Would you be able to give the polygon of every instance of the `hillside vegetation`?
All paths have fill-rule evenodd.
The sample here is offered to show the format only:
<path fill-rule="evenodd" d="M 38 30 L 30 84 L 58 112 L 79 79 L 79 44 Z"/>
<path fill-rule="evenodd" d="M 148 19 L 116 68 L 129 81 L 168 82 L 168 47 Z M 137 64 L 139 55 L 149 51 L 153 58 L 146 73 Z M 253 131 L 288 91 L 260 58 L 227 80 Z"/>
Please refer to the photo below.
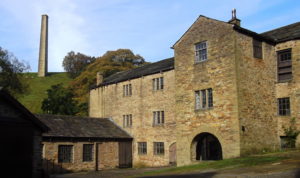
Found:
<path fill-rule="evenodd" d="M 68 77 L 67 73 L 49 73 L 47 77 L 37 77 L 37 73 L 26 73 L 22 75 L 24 75 L 26 80 L 28 80 L 29 87 L 29 91 L 23 96 L 17 99 L 23 104 L 23 105 L 33 113 L 42 113 L 41 107 L 43 99 L 47 98 L 47 90 L 51 88 L 51 86 L 56 84 L 63 83 L 63 85 L 67 87 L 71 81 L 72 79 Z"/>
<path fill-rule="evenodd" d="M 99 57 L 92 63 L 87 66 L 84 71 L 70 83 L 70 87 L 72 88 L 78 102 L 81 103 L 88 103 L 88 96 L 90 87 L 96 84 L 96 76 L 97 72 L 101 72 L 104 78 L 105 78 L 115 73 L 122 71 L 128 70 L 139 66 L 145 64 L 144 59 L 139 55 L 135 55 L 131 50 L 127 49 L 119 49 L 115 51 L 110 51 L 106 52 L 103 56 Z"/>
<path fill-rule="evenodd" d="M 88 105 L 89 91 L 91 87 L 96 84 L 96 76 L 97 72 L 101 72 L 104 78 L 105 78 L 117 72 L 127 70 L 146 64 L 143 58 L 139 54 L 135 55 L 131 50 L 127 49 L 119 49 L 115 51 L 110 51 L 106 52 L 103 56 L 96 58 L 91 63 L 84 67 L 84 68 L 76 78 L 72 79 L 70 73 L 49 73 L 49 75 L 45 77 L 37 77 L 37 73 L 27 73 L 23 74 L 29 85 L 29 92 L 25 94 L 25 96 L 19 98 L 20 102 L 33 113 L 43 113 L 41 108 L 43 100 L 47 98 L 47 90 L 51 88 L 51 86 L 56 85 L 62 83 L 64 87 L 71 90 L 78 106 L 80 111 L 76 115 L 88 115 Z M 53 97 L 49 99 L 53 101 Z"/>

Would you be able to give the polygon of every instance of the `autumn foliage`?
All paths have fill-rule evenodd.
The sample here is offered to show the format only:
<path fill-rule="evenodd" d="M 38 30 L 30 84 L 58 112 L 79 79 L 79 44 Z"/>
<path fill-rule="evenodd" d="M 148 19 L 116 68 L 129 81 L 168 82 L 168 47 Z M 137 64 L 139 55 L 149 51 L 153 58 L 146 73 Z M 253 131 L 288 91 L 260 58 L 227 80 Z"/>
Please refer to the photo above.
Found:
<path fill-rule="evenodd" d="M 103 56 L 96 58 L 96 60 L 87 66 L 85 68 L 71 83 L 70 86 L 74 92 L 74 99 L 83 105 L 85 105 L 88 103 L 89 91 L 91 87 L 96 84 L 96 76 L 97 72 L 101 72 L 104 78 L 116 73 L 122 71 L 128 70 L 139 66 L 145 63 L 144 59 L 139 55 L 135 55 L 131 50 L 127 49 L 119 49 L 115 51 L 107 51 Z M 79 114 L 84 115 L 84 112 Z"/>

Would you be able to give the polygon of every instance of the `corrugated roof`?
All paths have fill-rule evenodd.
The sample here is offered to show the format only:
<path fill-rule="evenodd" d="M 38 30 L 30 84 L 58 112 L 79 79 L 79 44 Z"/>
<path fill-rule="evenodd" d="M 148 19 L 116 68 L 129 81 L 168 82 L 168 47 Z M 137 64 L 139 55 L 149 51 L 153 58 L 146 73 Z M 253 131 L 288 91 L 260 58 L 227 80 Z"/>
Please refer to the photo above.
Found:
<path fill-rule="evenodd" d="M 268 37 L 273 39 L 278 43 L 287 41 L 296 39 L 300 39 L 300 22 L 296 22 L 298 23 L 295 23 L 285 26 L 269 31 L 260 34 L 263 36 Z"/>
<path fill-rule="evenodd" d="M 119 138 L 117 139 L 123 138 L 127 139 L 132 137 L 122 129 L 115 124 L 114 122 L 107 118 L 95 118 L 87 117 L 71 116 L 53 115 L 49 115 L 39 114 L 35 116 L 39 119 L 50 128 L 49 132 L 43 134 L 43 137 L 59 137 L 64 138 L 62 137 L 73 138 Z"/>
<path fill-rule="evenodd" d="M 174 68 L 174 58 L 169 58 L 153 63 L 149 64 L 133 69 L 126 71 L 119 72 L 108 77 L 104 79 L 104 81 L 99 85 L 102 86 L 103 86 L 120 82 L 137 78 L 149 75 L 166 71 L 173 70 Z M 95 86 L 98 87 L 100 86 Z"/>

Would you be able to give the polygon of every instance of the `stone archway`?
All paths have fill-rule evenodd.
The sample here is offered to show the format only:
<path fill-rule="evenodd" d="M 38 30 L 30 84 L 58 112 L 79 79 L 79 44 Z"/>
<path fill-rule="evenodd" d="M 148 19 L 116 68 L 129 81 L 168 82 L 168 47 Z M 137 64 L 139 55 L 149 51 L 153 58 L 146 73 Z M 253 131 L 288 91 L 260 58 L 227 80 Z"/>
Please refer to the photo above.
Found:
<path fill-rule="evenodd" d="M 222 148 L 220 143 L 218 139 L 214 135 L 207 132 L 203 132 L 205 133 L 201 133 L 194 137 L 193 141 L 192 142 L 191 149 L 192 161 L 205 160 L 221 160 L 222 158 Z"/>

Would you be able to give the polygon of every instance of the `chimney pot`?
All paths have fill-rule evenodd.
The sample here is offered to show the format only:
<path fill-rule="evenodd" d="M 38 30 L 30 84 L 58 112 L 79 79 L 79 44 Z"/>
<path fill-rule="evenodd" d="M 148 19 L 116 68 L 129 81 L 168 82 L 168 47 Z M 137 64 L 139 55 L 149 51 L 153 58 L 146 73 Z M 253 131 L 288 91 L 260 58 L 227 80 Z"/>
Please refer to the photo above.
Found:
<path fill-rule="evenodd" d="M 241 20 L 237 18 L 236 17 L 236 10 L 235 7 L 232 11 L 232 16 L 231 20 L 228 21 L 228 23 L 233 24 L 239 26 L 240 26 Z"/>

